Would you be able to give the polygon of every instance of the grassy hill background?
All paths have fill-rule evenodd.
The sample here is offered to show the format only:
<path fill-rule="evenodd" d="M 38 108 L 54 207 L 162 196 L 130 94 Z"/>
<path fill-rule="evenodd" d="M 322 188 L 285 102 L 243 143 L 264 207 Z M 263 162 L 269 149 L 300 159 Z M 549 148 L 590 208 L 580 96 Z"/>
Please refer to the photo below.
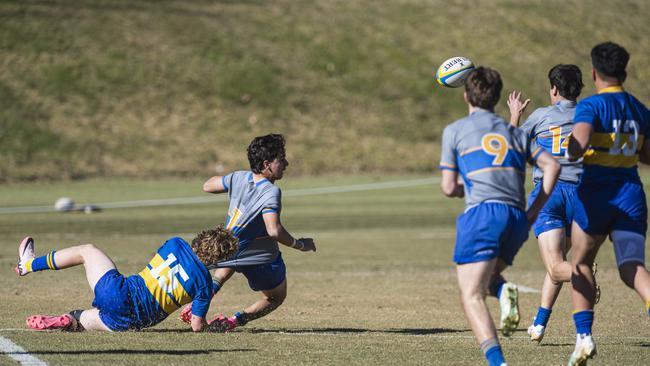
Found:
<path fill-rule="evenodd" d="M 113 0 L 43 1 L 5 1 L 0 2 L 0 181 L 118 176 L 205 175 L 220 169 L 230 170 L 247 167 L 244 150 L 253 136 L 279 131 L 288 137 L 289 174 L 431 171 L 437 163 L 440 134 L 445 125 L 466 113 L 461 90 L 433 86 L 432 72 L 446 57 L 465 55 L 477 64 L 494 67 L 502 73 L 505 87 L 497 112 L 506 115 L 505 91 L 521 89 L 534 100 L 528 112 L 548 102 L 546 71 L 556 63 L 576 63 L 584 70 L 585 96 L 594 92 L 590 80 L 589 51 L 594 44 L 607 40 L 619 41 L 632 55 L 626 87 L 642 101 L 650 102 L 650 38 L 646 36 L 650 1 L 630 1 L 444 1 L 414 0 L 296 1 L 119 1 Z"/>

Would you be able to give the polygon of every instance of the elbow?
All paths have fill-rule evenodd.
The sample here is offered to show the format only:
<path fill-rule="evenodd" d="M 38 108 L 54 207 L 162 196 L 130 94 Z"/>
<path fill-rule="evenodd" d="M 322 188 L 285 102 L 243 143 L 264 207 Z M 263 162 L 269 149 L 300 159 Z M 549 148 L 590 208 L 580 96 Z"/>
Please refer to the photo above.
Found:
<path fill-rule="evenodd" d="M 280 228 L 278 227 L 270 227 L 272 228 L 267 228 L 267 232 L 268 236 L 276 240 L 279 238 L 280 230 Z"/>
<path fill-rule="evenodd" d="M 204 183 L 202 188 L 204 192 L 209 193 L 211 193 L 212 192 L 211 187 L 211 181 L 209 180 Z"/>
<path fill-rule="evenodd" d="M 448 197 L 453 197 L 454 195 L 455 189 L 456 191 L 455 186 L 452 182 L 452 184 L 446 183 L 448 184 L 443 183 L 442 185 L 441 183 L 441 190 L 444 195 Z"/>

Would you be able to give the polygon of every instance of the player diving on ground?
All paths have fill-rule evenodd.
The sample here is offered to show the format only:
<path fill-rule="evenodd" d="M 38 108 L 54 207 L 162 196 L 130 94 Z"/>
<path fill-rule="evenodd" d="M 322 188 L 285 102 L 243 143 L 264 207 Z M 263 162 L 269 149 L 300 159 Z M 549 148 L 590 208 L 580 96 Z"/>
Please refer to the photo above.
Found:
<path fill-rule="evenodd" d="M 139 274 L 126 277 L 118 272 L 114 263 L 106 254 L 92 244 L 80 245 L 50 252 L 43 256 L 35 257 L 34 240 L 28 236 L 19 245 L 19 261 L 15 271 L 20 276 L 44 270 L 60 270 L 80 265 L 84 266 L 88 282 L 95 295 L 91 310 L 75 310 L 60 316 L 34 315 L 27 319 L 27 326 L 36 330 L 59 329 L 69 331 L 97 330 L 102 331 L 117 331 L 138 330 L 156 325 L 182 306 L 190 302 L 194 304 L 190 318 L 190 323 L 193 331 L 211 330 L 210 324 L 219 324 L 213 321 L 209 324 L 206 320 L 206 315 L 216 288 L 212 280 L 207 266 L 212 266 L 237 252 L 238 242 L 231 232 L 220 226 L 213 230 L 203 230 L 189 243 L 177 237 L 166 240 L 149 263 Z"/>

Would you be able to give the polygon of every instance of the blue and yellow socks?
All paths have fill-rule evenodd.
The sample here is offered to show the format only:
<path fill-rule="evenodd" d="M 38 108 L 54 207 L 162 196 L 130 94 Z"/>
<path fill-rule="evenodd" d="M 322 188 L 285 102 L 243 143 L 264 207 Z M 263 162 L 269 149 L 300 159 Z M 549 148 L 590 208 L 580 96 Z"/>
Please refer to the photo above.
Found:
<path fill-rule="evenodd" d="M 547 309 L 543 307 L 539 306 L 537 314 L 533 323 L 534 326 L 541 325 L 545 327 L 546 327 L 551 315 L 552 311 L 551 309 Z"/>
<path fill-rule="evenodd" d="M 577 334 L 591 335 L 592 331 L 592 327 L 594 319 L 594 314 L 593 310 L 586 310 L 574 312 L 573 317 L 576 329 Z"/>
<path fill-rule="evenodd" d="M 646 301 L 645 308 L 646 306 L 646 311 L 650 317 L 650 299 L 647 303 Z"/>
<path fill-rule="evenodd" d="M 505 363 L 505 361 L 502 350 L 499 343 L 498 339 L 495 337 L 484 341 L 479 345 L 484 354 L 490 366 L 500 366 Z"/>
<path fill-rule="evenodd" d="M 59 269 L 56 265 L 54 258 L 55 251 L 52 251 L 46 255 L 34 258 L 27 261 L 24 265 L 24 269 L 28 272 L 34 272 L 51 269 L 53 270 L 57 270 Z"/>

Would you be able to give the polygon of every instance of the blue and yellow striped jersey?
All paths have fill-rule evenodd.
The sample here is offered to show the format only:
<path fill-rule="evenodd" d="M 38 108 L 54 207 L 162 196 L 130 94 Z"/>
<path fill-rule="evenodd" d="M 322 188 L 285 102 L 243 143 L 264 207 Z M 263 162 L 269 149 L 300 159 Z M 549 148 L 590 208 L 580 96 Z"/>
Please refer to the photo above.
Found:
<path fill-rule="evenodd" d="M 186 304 L 193 302 L 192 313 L 197 316 L 205 317 L 211 301 L 214 286 L 209 272 L 205 265 L 196 256 L 187 242 L 180 238 L 176 237 L 168 240 L 158 250 L 147 266 L 137 275 L 128 276 L 128 280 L 135 312 L 135 317 L 139 323 L 137 328 L 155 325 L 166 318 L 170 314 Z"/>
<path fill-rule="evenodd" d="M 583 180 L 623 180 L 639 181 L 637 166 L 639 158 L 639 153 L 650 130 L 650 113 L 645 106 L 621 87 L 617 86 L 600 90 L 598 94 L 589 97 L 579 102 L 576 108 L 575 123 L 589 123 L 593 129 L 590 146 L 584 156 L 584 175 Z"/>

